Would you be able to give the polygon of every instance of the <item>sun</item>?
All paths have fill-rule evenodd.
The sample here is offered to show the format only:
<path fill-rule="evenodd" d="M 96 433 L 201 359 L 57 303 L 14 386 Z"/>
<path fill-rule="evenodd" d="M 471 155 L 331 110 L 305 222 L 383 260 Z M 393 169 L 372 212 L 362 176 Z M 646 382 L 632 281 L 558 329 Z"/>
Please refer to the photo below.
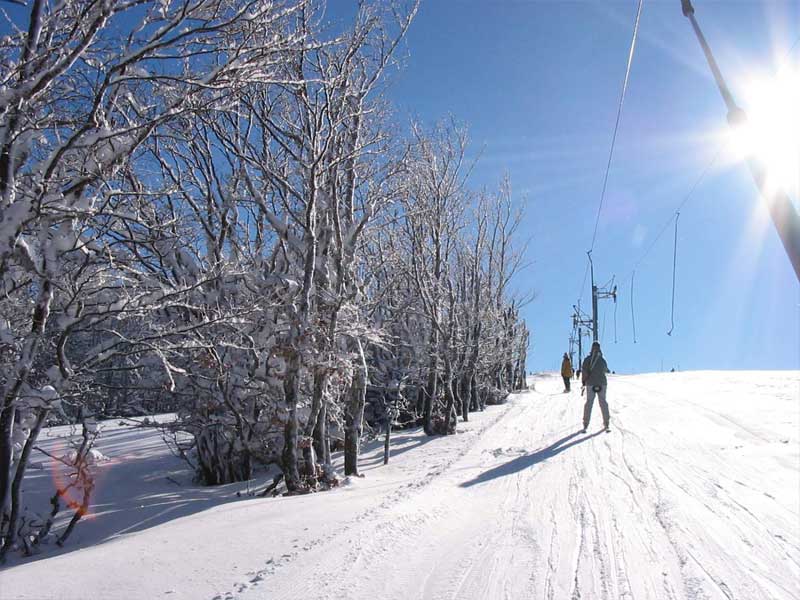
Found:
<path fill-rule="evenodd" d="M 743 89 L 742 105 L 747 116 L 747 121 L 732 128 L 737 152 L 742 158 L 755 160 L 765 169 L 767 191 L 781 188 L 796 200 L 800 191 L 800 67 L 791 68 L 787 66 L 780 70 L 778 74 L 767 78 L 753 78 Z"/>

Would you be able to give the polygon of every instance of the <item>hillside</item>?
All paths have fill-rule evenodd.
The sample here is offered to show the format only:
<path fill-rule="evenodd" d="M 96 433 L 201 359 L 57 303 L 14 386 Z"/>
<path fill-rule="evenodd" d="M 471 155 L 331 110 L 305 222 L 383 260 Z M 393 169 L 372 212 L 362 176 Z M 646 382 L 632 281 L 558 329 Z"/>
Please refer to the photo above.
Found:
<path fill-rule="evenodd" d="M 673 599 L 732 598 L 789 600 L 800 595 L 800 372 L 695 372 L 611 377 L 609 390 L 613 430 L 603 434 L 597 406 L 588 433 L 578 434 L 582 401 L 578 387 L 563 395 L 559 378 L 548 374 L 534 377 L 532 392 L 512 396 L 510 403 L 472 415 L 455 436 L 427 438 L 419 430 L 397 433 L 390 466 L 383 467 L 378 442 L 364 453 L 365 475 L 332 492 L 291 498 L 237 498 L 244 485 L 203 489 L 192 484 L 183 463 L 171 456 L 156 433 L 109 423 L 97 446 L 109 460 L 99 463 L 100 482 L 93 510 L 62 551 L 49 547 L 37 559 L 10 564 L 0 571 L 0 594 L 4 599 L 73 598 L 273 599 L 304 598 L 600 598 Z M 47 462 L 31 471 L 28 486 L 44 486 L 49 476 Z M 58 431 L 52 431 L 43 445 L 58 446 Z"/>

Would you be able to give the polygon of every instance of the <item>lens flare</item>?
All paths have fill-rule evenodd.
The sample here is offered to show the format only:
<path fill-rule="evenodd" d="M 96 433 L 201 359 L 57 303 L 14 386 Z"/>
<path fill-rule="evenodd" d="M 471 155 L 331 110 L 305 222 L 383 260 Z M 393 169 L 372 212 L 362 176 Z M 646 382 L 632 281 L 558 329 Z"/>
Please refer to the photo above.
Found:
<path fill-rule="evenodd" d="M 781 188 L 796 199 L 800 190 L 800 68 L 784 67 L 775 77 L 754 79 L 744 88 L 743 106 L 747 114 L 747 121 L 733 127 L 732 133 L 737 155 L 742 159 L 754 159 L 765 169 L 767 192 Z"/>

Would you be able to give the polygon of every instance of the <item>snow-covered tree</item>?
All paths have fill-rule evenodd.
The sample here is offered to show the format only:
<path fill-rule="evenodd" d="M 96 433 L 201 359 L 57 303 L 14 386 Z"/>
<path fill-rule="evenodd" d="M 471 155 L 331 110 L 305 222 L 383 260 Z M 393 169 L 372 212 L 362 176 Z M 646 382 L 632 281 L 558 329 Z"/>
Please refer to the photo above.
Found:
<path fill-rule="evenodd" d="M 452 122 L 431 127 L 400 127 L 382 93 L 383 77 L 416 13 L 417 4 L 360 3 L 351 24 L 332 33 L 323 25 L 324 3 L 310 0 L 109 0 L 69 0 L 56 4 L 33 0 L 28 18 L 0 46 L 0 466 L 1 552 L 37 544 L 55 521 L 52 513 L 38 532 L 21 526 L 22 480 L 39 432 L 50 421 L 92 424 L 97 416 L 170 410 L 178 418 L 161 426 L 207 485 L 249 480 L 258 466 L 278 465 L 290 494 L 336 485 L 331 446 L 342 441 L 345 475 L 358 475 L 360 444 L 368 427 L 365 412 L 389 430 L 398 418 L 406 425 L 422 424 L 429 435 L 455 432 L 457 419 L 523 385 L 527 332 L 507 286 L 519 267 L 518 224 L 507 185 L 496 194 L 469 190 L 466 131 Z M 84 436 L 69 466 L 84 483 L 72 527 L 90 502 L 92 430 Z M 65 490 L 55 490 L 55 511 Z"/>
<path fill-rule="evenodd" d="M 3 377 L 0 398 L 0 506 L 10 517 L 3 521 L 4 551 L 13 540 L 21 491 L 13 484 L 25 474 L 27 446 L 34 441 L 39 428 L 26 426 L 27 412 L 34 411 L 37 423 L 55 404 L 29 401 L 45 389 L 55 389 L 54 397 L 80 404 L 103 370 L 123 364 L 123 368 L 141 373 L 154 358 L 169 380 L 174 369 L 160 343 L 169 338 L 162 329 L 149 329 L 158 316 L 184 310 L 199 280 L 182 276 L 194 266 L 179 253 L 162 253 L 157 245 L 170 235 L 170 224 L 159 221 L 158 198 L 151 193 L 141 148 L 158 130 L 223 104 L 244 85 L 274 80 L 276 63 L 301 38 L 285 26 L 303 4 L 267 1 L 189 0 L 146 2 L 69 0 L 55 4 L 33 0 L 28 19 L 0 47 L 0 287 L 4 315 L 14 315 L 3 327 Z M 172 322 L 178 334 L 188 326 L 183 322 Z M 140 322 L 137 329 L 123 326 L 133 320 Z"/>

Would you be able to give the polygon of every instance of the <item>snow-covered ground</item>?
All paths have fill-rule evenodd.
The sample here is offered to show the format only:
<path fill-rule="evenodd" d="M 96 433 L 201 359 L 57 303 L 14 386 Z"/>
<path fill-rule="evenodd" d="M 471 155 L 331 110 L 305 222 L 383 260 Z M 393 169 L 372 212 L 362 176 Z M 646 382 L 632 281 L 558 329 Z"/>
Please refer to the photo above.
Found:
<path fill-rule="evenodd" d="M 798 599 L 800 588 L 800 372 L 697 372 L 610 377 L 611 433 L 602 433 L 598 406 L 588 433 L 578 434 L 582 404 L 577 385 L 563 395 L 559 376 L 536 376 L 534 392 L 513 396 L 509 404 L 472 415 L 456 436 L 428 439 L 419 431 L 397 433 L 391 465 L 383 467 L 378 443 L 364 454 L 366 476 L 332 492 L 292 498 L 236 498 L 244 484 L 206 490 L 192 485 L 183 465 L 166 450 L 156 433 L 124 426 L 108 427 L 97 446 L 109 460 L 98 463 L 100 482 L 92 515 L 79 524 L 65 549 L 46 548 L 35 560 L 15 561 L 0 571 L 1 599 L 171 598 L 200 599 L 379 598 L 540 599 Z M 32 470 L 29 486 L 45 486 L 49 474 L 44 470 Z M 44 444 L 58 445 L 56 434 Z"/>

